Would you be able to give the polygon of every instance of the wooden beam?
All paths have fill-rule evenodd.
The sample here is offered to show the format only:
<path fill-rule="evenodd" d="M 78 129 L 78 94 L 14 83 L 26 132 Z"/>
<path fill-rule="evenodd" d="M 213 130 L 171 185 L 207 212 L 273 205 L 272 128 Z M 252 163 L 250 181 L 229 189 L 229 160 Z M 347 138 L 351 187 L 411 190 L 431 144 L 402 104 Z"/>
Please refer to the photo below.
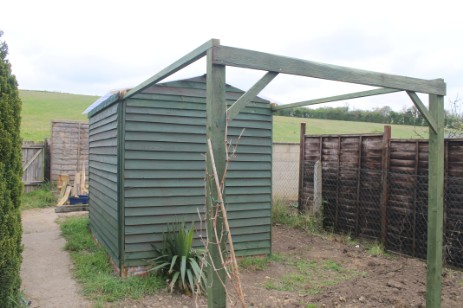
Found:
<path fill-rule="evenodd" d="M 274 72 L 267 72 L 262 78 L 245 93 L 232 105 L 227 109 L 227 117 L 230 122 L 240 111 L 242 109 L 249 103 L 278 75 L 278 73 Z"/>
<path fill-rule="evenodd" d="M 429 109 L 431 116 L 435 119 L 437 127 L 436 131 L 429 129 L 429 158 L 428 181 L 428 218 L 427 241 L 427 274 L 426 297 L 426 307 L 441 307 L 442 271 L 442 253 L 443 229 L 444 185 L 444 105 L 443 96 L 435 95 L 429 95 Z"/>
<path fill-rule="evenodd" d="M 278 106 L 272 106 L 272 110 L 276 111 L 279 110 L 297 107 L 301 107 L 306 106 L 318 104 L 330 102 L 346 100 L 358 98 L 371 96 L 383 94 L 393 93 L 403 91 L 401 90 L 385 88 L 376 89 L 358 92 L 345 94 L 334 96 L 323 98 L 304 101 Z"/>
<path fill-rule="evenodd" d="M 309 77 L 367 85 L 426 93 L 432 94 L 445 95 L 446 91 L 445 83 L 442 79 L 426 80 L 402 76 L 344 67 L 287 57 L 249 50 L 242 49 L 224 46 L 219 46 L 212 61 L 216 64 L 255 69 Z"/>
<path fill-rule="evenodd" d="M 226 280 L 226 274 L 221 259 L 221 255 L 225 255 L 225 244 L 226 236 L 223 235 L 223 218 L 221 212 L 217 207 L 217 200 L 219 200 L 219 193 L 214 182 L 212 158 L 206 148 L 206 175 L 207 179 L 206 188 L 206 210 L 208 241 L 207 249 L 210 256 L 208 271 L 209 286 L 208 287 L 208 307 L 213 308 L 226 308 L 226 292 L 225 288 Z M 212 57 L 215 50 L 211 49 L 207 52 L 206 107 L 206 137 L 211 140 L 215 157 L 216 169 L 219 179 L 222 179 L 225 170 L 226 158 L 226 113 L 225 78 L 225 66 L 213 64 Z M 224 190 L 222 193 L 223 199 L 227 198 Z M 217 215 L 216 224 L 212 219 Z M 218 232 L 214 232 L 214 226 Z"/>
<path fill-rule="evenodd" d="M 207 51 L 211 48 L 220 44 L 220 41 L 216 39 L 211 39 L 197 48 L 173 63 L 162 70 L 158 73 L 153 76 L 139 85 L 133 88 L 124 95 L 124 98 L 128 98 L 150 86 L 164 79 L 187 66 L 201 58 L 206 55 Z"/>
<path fill-rule="evenodd" d="M 414 104 L 423 116 L 432 130 L 436 133 L 437 133 L 437 125 L 435 120 L 429 112 L 428 110 L 416 93 L 411 91 L 407 91 L 408 96 L 410 97 Z"/>

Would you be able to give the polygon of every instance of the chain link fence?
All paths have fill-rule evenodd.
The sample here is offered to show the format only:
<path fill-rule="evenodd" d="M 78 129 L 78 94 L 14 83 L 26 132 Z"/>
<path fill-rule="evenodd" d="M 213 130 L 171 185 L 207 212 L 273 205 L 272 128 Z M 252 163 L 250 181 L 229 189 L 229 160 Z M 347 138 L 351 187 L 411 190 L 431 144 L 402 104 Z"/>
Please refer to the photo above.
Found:
<path fill-rule="evenodd" d="M 298 199 L 299 181 L 299 165 L 300 145 L 293 143 L 274 143 L 273 146 L 272 171 L 272 193 L 274 201 L 280 202 L 297 204 Z"/>

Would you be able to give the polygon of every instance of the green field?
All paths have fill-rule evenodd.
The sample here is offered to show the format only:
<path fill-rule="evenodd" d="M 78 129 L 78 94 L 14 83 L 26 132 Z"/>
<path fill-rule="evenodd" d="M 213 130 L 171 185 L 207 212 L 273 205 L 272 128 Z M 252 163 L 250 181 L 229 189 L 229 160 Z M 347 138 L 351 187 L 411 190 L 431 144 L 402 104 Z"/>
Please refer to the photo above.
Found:
<path fill-rule="evenodd" d="M 274 142 L 299 142 L 300 134 L 300 123 L 306 122 L 306 133 L 311 135 L 328 134 L 349 134 L 372 133 L 382 133 L 384 130 L 384 124 L 363 122 L 356 122 L 332 120 L 312 119 L 297 118 L 291 117 L 274 116 L 273 127 L 273 138 Z M 391 125 L 392 138 L 408 139 L 413 138 L 413 139 L 420 138 L 427 138 L 428 134 L 428 128 L 402 125 Z"/>
<path fill-rule="evenodd" d="M 98 96 L 79 95 L 53 92 L 21 90 L 19 92 L 22 103 L 22 114 L 21 135 L 24 141 L 41 141 L 50 136 L 51 130 L 51 120 L 72 120 L 87 121 L 87 117 L 81 114 L 89 105 L 99 98 Z"/>
<path fill-rule="evenodd" d="M 50 136 L 52 120 L 74 120 L 87 121 L 87 117 L 81 113 L 92 103 L 99 98 L 96 96 L 80 95 L 54 92 L 38 91 L 20 90 L 20 94 L 23 104 L 21 133 L 23 140 L 32 141 L 40 141 Z M 274 116 L 273 131 L 273 138 L 275 142 L 299 142 L 300 126 L 301 121 L 307 123 L 307 134 L 347 134 L 370 133 L 379 133 L 383 132 L 383 124 L 360 122 L 354 122 L 329 120 L 294 118 L 290 117 Z M 418 138 L 417 132 L 427 139 L 427 127 L 418 127 L 398 125 L 392 125 L 392 138 Z"/>

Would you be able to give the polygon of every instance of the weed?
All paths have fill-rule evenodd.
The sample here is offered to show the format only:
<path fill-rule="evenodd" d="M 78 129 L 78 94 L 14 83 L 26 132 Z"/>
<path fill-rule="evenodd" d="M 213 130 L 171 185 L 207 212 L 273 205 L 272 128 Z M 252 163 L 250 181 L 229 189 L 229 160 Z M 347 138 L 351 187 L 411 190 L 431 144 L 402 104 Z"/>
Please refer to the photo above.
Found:
<path fill-rule="evenodd" d="M 322 233 L 322 218 L 320 217 L 315 218 L 315 217 L 309 214 L 298 214 L 296 207 L 291 204 L 286 203 L 280 200 L 274 200 L 272 210 L 272 222 L 282 224 L 295 228 L 299 228 L 313 233 Z"/>
<path fill-rule="evenodd" d="M 43 208 L 52 206 L 56 205 L 56 198 L 52 190 L 52 185 L 48 183 L 41 185 L 39 189 L 34 191 L 23 193 L 21 197 L 21 210 L 25 210 L 35 208 Z"/>
<path fill-rule="evenodd" d="M 88 217 L 70 217 L 61 222 L 61 231 L 67 242 L 65 249 L 69 251 L 74 264 L 74 276 L 82 285 L 84 295 L 93 300 L 98 300 L 96 303 L 102 307 L 104 302 L 112 302 L 127 298 L 137 299 L 143 296 L 153 294 L 166 285 L 160 277 L 153 275 L 146 277 L 129 277 L 125 279 L 115 276 L 106 252 L 93 241 L 88 226 Z"/>
<path fill-rule="evenodd" d="M 312 303 L 307 303 L 305 308 L 317 308 L 318 306 L 316 304 Z"/>
<path fill-rule="evenodd" d="M 376 242 L 371 245 L 372 246 L 368 249 L 368 253 L 373 256 L 383 256 L 385 255 L 384 246 L 381 244 Z"/>

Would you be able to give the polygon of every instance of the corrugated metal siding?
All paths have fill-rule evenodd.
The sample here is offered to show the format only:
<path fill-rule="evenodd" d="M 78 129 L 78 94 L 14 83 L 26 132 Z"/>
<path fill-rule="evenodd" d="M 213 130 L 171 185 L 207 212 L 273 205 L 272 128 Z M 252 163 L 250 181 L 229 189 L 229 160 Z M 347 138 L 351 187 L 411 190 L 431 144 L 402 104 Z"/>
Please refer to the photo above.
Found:
<path fill-rule="evenodd" d="M 197 208 L 203 213 L 205 201 L 204 178 L 206 143 L 206 132 L 205 77 L 156 85 L 126 101 L 125 164 L 125 235 L 126 267 L 145 263 L 144 258 L 152 257 L 152 242 L 162 242 L 162 234 L 168 223 L 179 221 L 198 221 Z M 246 129 L 239 143 L 235 160 L 231 163 L 227 177 L 226 200 L 237 255 L 264 254 L 270 253 L 271 241 L 271 181 L 272 123 L 271 111 L 267 101 L 256 99 L 252 106 L 248 107 L 234 120 L 230 123 L 228 131 L 230 139 L 234 145 L 242 129 Z M 227 100 L 231 105 L 243 92 L 227 85 Z"/>
<path fill-rule="evenodd" d="M 118 104 L 109 107 L 92 116 L 89 121 L 89 204 L 90 227 L 93 233 L 100 243 L 106 247 L 114 262 L 119 266 L 118 222 L 117 173 L 117 136 L 118 114 L 117 112 Z"/>

